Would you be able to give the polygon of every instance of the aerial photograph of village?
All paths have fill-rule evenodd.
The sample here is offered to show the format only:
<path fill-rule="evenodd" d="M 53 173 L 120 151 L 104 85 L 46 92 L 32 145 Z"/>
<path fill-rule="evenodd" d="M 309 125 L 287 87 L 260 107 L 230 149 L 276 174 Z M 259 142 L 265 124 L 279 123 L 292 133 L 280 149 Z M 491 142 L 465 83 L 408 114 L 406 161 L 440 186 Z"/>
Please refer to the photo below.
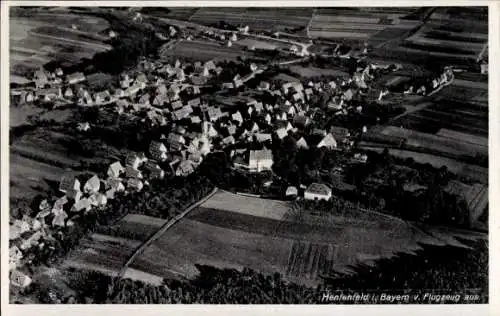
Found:
<path fill-rule="evenodd" d="M 10 114 L 9 119 L 9 302 L 13 304 L 488 304 L 488 7 L 86 7 L 10 6 L 9 15 Z"/>

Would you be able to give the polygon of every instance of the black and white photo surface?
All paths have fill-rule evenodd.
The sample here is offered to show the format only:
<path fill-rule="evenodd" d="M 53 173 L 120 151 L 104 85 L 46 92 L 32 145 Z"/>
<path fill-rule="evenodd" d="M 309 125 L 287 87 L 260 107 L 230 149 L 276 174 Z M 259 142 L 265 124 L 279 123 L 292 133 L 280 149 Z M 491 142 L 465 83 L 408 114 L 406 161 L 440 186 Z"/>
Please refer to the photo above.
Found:
<path fill-rule="evenodd" d="M 488 7 L 118 7 L 9 7 L 10 125 L 9 303 L 17 304 L 488 304 Z"/>

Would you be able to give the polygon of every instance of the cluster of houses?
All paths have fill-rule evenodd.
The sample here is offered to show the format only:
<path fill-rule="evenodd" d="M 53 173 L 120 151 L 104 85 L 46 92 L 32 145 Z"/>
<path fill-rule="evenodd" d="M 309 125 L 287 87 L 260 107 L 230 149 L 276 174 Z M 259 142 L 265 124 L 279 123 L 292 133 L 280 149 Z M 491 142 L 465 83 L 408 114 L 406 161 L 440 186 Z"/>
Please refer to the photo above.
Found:
<path fill-rule="evenodd" d="M 422 85 L 414 92 L 414 87 L 412 84 L 403 94 L 413 94 L 413 93 L 422 95 L 426 95 L 430 94 L 444 86 L 449 84 L 453 80 L 454 76 L 452 68 L 446 66 L 441 75 L 428 80 L 428 82 Z"/>
<path fill-rule="evenodd" d="M 88 212 L 93 209 L 102 209 L 107 205 L 108 201 L 114 199 L 117 193 L 140 192 L 147 183 L 146 177 L 154 178 L 163 177 L 164 173 L 155 162 L 146 158 L 144 154 L 130 153 L 125 160 L 125 166 L 119 160 L 109 165 L 105 179 L 101 179 L 96 174 L 83 181 L 82 177 L 73 173 L 69 173 L 63 176 L 59 185 L 60 196 L 51 200 L 45 199 L 39 203 L 38 211 L 34 217 L 25 214 L 21 219 L 15 219 L 11 221 L 9 231 L 10 248 L 9 253 L 9 268 L 11 272 L 11 281 L 14 286 L 27 287 L 31 282 L 30 276 L 18 269 L 23 266 L 23 259 L 26 253 L 34 249 L 41 251 L 46 245 L 45 240 L 50 240 L 60 228 L 74 226 L 74 218 Z"/>

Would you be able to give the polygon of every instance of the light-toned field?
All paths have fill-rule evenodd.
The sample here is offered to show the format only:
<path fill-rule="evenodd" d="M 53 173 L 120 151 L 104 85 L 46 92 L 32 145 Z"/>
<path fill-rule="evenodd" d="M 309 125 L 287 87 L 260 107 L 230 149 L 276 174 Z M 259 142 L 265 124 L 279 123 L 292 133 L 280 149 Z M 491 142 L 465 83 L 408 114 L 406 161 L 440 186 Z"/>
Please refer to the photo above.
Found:
<path fill-rule="evenodd" d="M 10 200 L 11 202 L 19 200 L 25 201 L 29 201 L 38 194 L 44 194 L 52 189 L 47 181 L 60 181 L 60 177 L 65 173 L 64 169 L 56 166 L 36 161 L 11 153 L 9 162 L 10 166 Z"/>
<path fill-rule="evenodd" d="M 267 50 L 274 50 L 279 48 L 284 49 L 288 49 L 292 46 L 291 45 L 287 43 L 276 41 L 272 41 L 248 37 L 238 40 L 235 44 L 237 45 L 244 46 L 248 48 L 251 48 Z"/>
<path fill-rule="evenodd" d="M 207 201 L 200 206 L 200 207 L 204 208 L 228 211 L 254 216 L 274 219 L 279 220 L 283 219 L 291 207 L 289 202 L 277 200 L 263 199 L 257 199 L 253 197 L 235 194 L 226 191 L 220 190 Z"/>
<path fill-rule="evenodd" d="M 279 272 L 288 280 L 302 284 L 313 285 L 321 281 L 321 276 L 327 276 L 335 272 L 352 273 L 352 267 L 363 264 L 374 264 L 375 259 L 390 258 L 401 252 L 411 253 L 421 248 L 421 244 L 445 245 L 451 243 L 460 245 L 452 233 L 447 233 L 428 231 L 424 232 L 410 224 L 389 216 L 361 211 L 352 211 L 347 215 L 333 214 L 329 215 L 295 214 L 288 213 L 283 216 L 283 205 L 276 206 L 276 201 L 241 196 L 221 191 L 164 233 L 159 239 L 155 241 L 130 265 L 131 271 L 125 272 L 133 276 L 147 282 L 157 282 L 158 277 L 185 279 L 192 279 L 198 275 L 197 265 L 209 265 L 221 268 L 231 268 L 240 269 L 247 267 L 268 274 Z"/>
<path fill-rule="evenodd" d="M 107 38 L 98 33 L 108 28 L 109 24 L 104 19 L 82 15 L 34 12 L 28 17 L 10 17 L 10 43 L 11 73 L 22 76 L 51 61 L 56 60 L 69 65 L 77 62 L 84 58 L 91 58 L 96 53 L 111 49 L 111 46 L 103 43 Z M 73 24 L 78 29 L 72 29 Z"/>
<path fill-rule="evenodd" d="M 9 124 L 10 128 L 30 123 L 29 122 L 29 117 L 36 116 L 46 111 L 39 107 L 29 104 L 24 105 L 16 106 L 11 106 L 9 109 Z"/>

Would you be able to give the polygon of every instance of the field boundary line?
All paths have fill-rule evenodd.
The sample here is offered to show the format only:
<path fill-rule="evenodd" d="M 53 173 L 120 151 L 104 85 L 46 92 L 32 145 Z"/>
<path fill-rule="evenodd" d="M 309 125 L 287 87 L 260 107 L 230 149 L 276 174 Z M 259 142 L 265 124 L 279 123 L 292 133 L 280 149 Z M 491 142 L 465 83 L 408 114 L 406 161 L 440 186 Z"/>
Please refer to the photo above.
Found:
<path fill-rule="evenodd" d="M 159 228 L 157 232 L 155 233 L 140 246 L 134 252 L 127 261 L 118 274 L 118 278 L 122 278 L 130 265 L 142 252 L 162 235 L 167 230 L 188 214 L 193 210 L 205 202 L 217 193 L 218 189 L 216 186 L 210 193 L 200 200 L 191 205 L 181 213 L 166 222 L 163 226 Z"/>

